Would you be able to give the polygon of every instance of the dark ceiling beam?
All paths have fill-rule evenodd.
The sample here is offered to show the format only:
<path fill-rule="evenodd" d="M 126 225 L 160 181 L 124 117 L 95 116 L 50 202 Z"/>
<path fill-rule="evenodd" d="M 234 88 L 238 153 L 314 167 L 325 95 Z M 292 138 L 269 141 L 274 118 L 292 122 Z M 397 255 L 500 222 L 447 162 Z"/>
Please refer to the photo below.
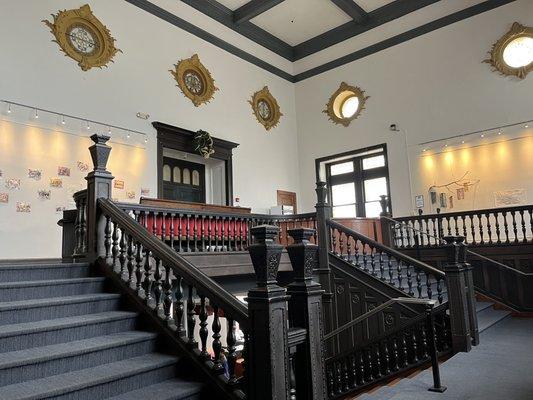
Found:
<path fill-rule="evenodd" d="M 368 13 L 353 0 L 330 0 L 348 15 L 356 22 L 360 22 L 368 18 Z"/>
<path fill-rule="evenodd" d="M 246 22 L 263 13 L 284 1 L 285 0 L 252 0 L 237 9 L 233 13 L 233 19 L 234 23 L 239 24 Z"/>
<path fill-rule="evenodd" d="M 233 18 L 233 11 L 215 0 L 180 0 L 197 10 L 221 23 L 227 27 L 239 33 L 249 39 L 261 45 L 284 58 L 290 61 L 294 61 L 294 54 L 293 47 L 266 31 L 248 21 L 239 24 L 235 24 Z"/>
<path fill-rule="evenodd" d="M 351 21 L 306 41 L 299 44 L 294 47 L 294 56 L 296 60 L 300 59 L 320 51 L 331 46 L 358 35 L 398 18 L 442 0 L 395 0 L 395 1 L 370 12 L 367 19 L 359 23 L 355 24 Z"/>

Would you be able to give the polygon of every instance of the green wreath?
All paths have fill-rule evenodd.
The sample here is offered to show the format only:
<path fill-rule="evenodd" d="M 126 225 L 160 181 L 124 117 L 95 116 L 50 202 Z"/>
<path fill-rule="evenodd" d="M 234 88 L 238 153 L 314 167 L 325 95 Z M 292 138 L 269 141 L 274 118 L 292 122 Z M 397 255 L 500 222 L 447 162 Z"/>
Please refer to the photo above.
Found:
<path fill-rule="evenodd" d="M 194 137 L 194 142 L 195 150 L 206 159 L 216 152 L 213 150 L 213 140 L 208 132 L 199 129 Z"/>

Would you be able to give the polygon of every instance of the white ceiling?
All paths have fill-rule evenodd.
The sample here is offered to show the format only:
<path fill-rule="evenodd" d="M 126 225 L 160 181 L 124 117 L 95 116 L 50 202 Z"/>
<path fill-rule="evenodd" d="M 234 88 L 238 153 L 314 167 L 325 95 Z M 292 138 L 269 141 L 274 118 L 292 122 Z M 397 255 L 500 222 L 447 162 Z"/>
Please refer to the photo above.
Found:
<path fill-rule="evenodd" d="M 333 3 L 329 0 L 286 0 L 251 20 L 251 22 L 267 31 L 280 39 L 293 46 L 316 36 L 351 20 L 351 18 Z M 234 2 L 238 0 L 223 0 L 226 2 Z"/>
<path fill-rule="evenodd" d="M 219 3 L 234 11 L 235 10 L 245 4 L 249 2 L 249 0 L 217 0 Z"/>
<path fill-rule="evenodd" d="M 356 0 L 356 3 L 367 12 L 370 12 L 385 5 L 394 2 L 391 0 Z"/>

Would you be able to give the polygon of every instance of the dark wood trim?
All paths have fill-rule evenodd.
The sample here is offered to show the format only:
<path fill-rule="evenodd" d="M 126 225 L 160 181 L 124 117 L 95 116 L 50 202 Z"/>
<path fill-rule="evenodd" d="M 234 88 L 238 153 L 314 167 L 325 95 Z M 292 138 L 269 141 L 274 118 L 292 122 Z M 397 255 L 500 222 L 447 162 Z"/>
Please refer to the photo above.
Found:
<path fill-rule="evenodd" d="M 162 198 L 163 190 L 162 183 L 163 151 L 164 147 L 193 154 L 197 154 L 194 149 L 193 144 L 193 138 L 196 132 L 159 122 L 152 123 L 157 132 L 157 168 L 158 190 L 158 198 Z M 226 206 L 233 206 L 233 174 L 232 161 L 233 151 L 239 144 L 229 141 L 213 137 L 213 144 L 215 152 L 211 157 L 215 159 L 223 160 L 225 164 L 226 198 Z"/>
<path fill-rule="evenodd" d="M 369 14 L 353 0 L 330 0 L 348 15 L 356 22 L 362 22 L 368 18 Z"/>
<path fill-rule="evenodd" d="M 233 13 L 233 19 L 234 23 L 239 24 L 246 22 L 259 15 L 267 11 L 273 7 L 286 0 L 252 0 L 237 9 Z"/>

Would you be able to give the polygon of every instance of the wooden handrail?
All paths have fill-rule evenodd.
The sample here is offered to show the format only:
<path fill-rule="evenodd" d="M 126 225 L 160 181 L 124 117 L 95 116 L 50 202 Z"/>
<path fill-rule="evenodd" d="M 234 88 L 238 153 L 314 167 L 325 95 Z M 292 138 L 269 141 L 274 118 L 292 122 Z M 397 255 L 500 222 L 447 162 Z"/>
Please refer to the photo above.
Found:
<path fill-rule="evenodd" d="M 327 225 L 359 240 L 363 243 L 380 250 L 382 252 L 394 257 L 399 260 L 403 261 L 414 267 L 433 275 L 437 278 L 445 278 L 445 273 L 427 264 L 406 255 L 401 252 L 390 247 L 388 247 L 374 240 L 330 219 L 327 221 Z"/>
<path fill-rule="evenodd" d="M 523 205 L 521 206 L 507 207 L 491 208 L 475 210 L 438 213 L 416 215 L 410 216 L 398 217 L 394 218 L 399 221 L 406 220 L 415 220 L 431 218 L 447 217 L 451 217 L 465 215 L 489 214 L 493 214 L 505 212 L 525 211 L 528 210 L 533 209 L 533 205 Z"/>
<path fill-rule="evenodd" d="M 239 322 L 243 329 L 247 328 L 249 324 L 247 307 L 234 296 L 192 264 L 186 260 L 156 237 L 151 234 L 142 226 L 120 209 L 119 206 L 108 199 L 98 199 L 98 206 L 105 216 L 109 217 L 144 247 L 150 250 L 154 257 L 162 261 L 164 265 L 168 266 L 180 276 L 188 283 L 194 286 L 198 291 L 216 302 L 224 311 L 225 315 Z"/>

